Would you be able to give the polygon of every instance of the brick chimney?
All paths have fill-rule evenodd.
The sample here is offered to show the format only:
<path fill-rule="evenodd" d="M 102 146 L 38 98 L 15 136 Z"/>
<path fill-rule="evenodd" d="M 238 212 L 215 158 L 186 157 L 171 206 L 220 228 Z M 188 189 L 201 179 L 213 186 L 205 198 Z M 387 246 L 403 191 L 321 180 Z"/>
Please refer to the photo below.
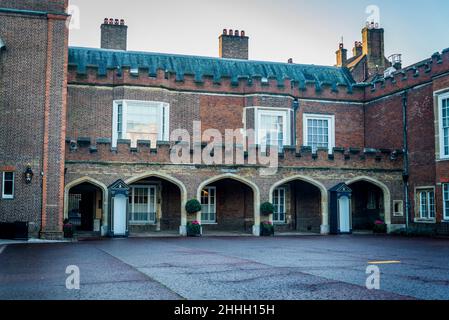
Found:
<path fill-rule="evenodd" d="M 105 18 L 104 22 L 101 26 L 101 48 L 106 49 L 127 50 L 127 31 L 128 27 L 125 25 L 125 21 L 123 19 L 119 20 L 120 19 Z"/>
<path fill-rule="evenodd" d="M 346 67 L 347 63 L 347 49 L 344 48 L 344 44 L 342 43 L 339 44 L 339 49 L 336 51 L 337 67 Z"/>
<path fill-rule="evenodd" d="M 224 29 L 222 33 L 219 38 L 219 58 L 226 58 L 248 60 L 249 58 L 249 37 L 245 36 L 245 31 L 238 32 L 240 31 L 238 30 L 233 31 L 232 29 Z"/>
<path fill-rule="evenodd" d="M 362 31 L 363 47 L 363 52 L 367 57 L 368 71 L 370 75 L 378 73 L 382 73 L 388 67 L 386 64 L 384 50 L 384 29 L 379 27 L 373 23 L 366 26 Z"/>
<path fill-rule="evenodd" d="M 357 40 L 354 44 L 353 52 L 353 56 L 356 57 L 358 57 L 363 54 L 363 46 L 362 42 L 358 41 Z"/>

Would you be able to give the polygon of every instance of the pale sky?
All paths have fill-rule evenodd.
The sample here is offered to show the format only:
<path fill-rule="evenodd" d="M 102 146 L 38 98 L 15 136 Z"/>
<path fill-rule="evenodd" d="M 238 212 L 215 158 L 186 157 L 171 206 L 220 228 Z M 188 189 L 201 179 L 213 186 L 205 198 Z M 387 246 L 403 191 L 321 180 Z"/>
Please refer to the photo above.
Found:
<path fill-rule="evenodd" d="M 354 41 L 361 40 L 361 30 L 370 14 L 365 13 L 368 5 L 376 5 L 380 11 L 380 24 L 385 30 L 385 56 L 395 53 L 402 53 L 404 65 L 408 65 L 430 57 L 433 53 L 449 47 L 449 1 L 444 0 L 315 0 L 130 0 L 70 0 L 70 4 L 79 7 L 80 29 L 71 30 L 70 39 L 70 46 L 100 47 L 100 25 L 105 18 L 124 18 L 128 27 L 128 50 L 158 52 L 218 57 L 218 37 L 223 28 L 245 30 L 250 39 L 250 59 L 283 62 L 287 62 L 288 58 L 293 58 L 295 63 L 326 65 L 335 65 L 335 52 L 342 36 L 350 58 Z"/>

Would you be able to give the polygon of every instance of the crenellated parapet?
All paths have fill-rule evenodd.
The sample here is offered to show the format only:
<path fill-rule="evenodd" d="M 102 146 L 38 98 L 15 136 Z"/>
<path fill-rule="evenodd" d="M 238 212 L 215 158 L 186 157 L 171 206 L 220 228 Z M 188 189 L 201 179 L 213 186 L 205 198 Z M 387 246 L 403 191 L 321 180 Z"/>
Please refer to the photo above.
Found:
<path fill-rule="evenodd" d="M 439 52 L 433 54 L 431 58 L 422 61 L 414 65 L 395 72 L 389 76 L 375 81 L 371 83 L 364 84 L 366 92 L 366 100 L 370 100 L 397 92 L 419 85 L 431 82 L 434 78 L 449 72 L 449 48 Z"/>
<path fill-rule="evenodd" d="M 130 140 L 119 140 L 116 147 L 112 147 L 111 139 L 105 138 L 99 138 L 94 141 L 89 138 L 80 138 L 76 139 L 67 139 L 66 156 L 66 161 L 71 162 L 129 163 L 168 164 L 181 164 L 178 157 L 172 158 L 175 154 L 179 155 L 184 152 L 183 164 L 208 165 L 255 166 L 264 167 L 277 163 L 281 167 L 344 168 L 377 170 L 375 169 L 402 170 L 403 156 L 402 151 L 396 150 L 362 148 L 334 148 L 330 154 L 327 149 L 319 149 L 313 153 L 311 147 L 304 147 L 285 146 L 283 150 L 272 157 L 258 145 L 249 145 L 246 151 L 241 144 L 229 145 L 218 145 L 212 150 L 211 146 L 204 143 L 192 145 L 188 143 L 176 142 L 165 142 L 159 141 L 155 144 L 148 141 L 138 141 L 136 146 L 132 148 Z M 206 162 L 205 156 L 215 156 L 214 152 L 222 152 L 215 163 Z"/>
<path fill-rule="evenodd" d="M 240 60 L 137 52 L 80 48 L 69 48 L 69 84 L 119 86 L 125 85 L 134 86 L 166 88 L 171 90 L 220 93 L 248 94 L 261 93 L 283 95 L 288 95 L 300 98 L 318 98 L 338 100 L 359 101 L 364 98 L 364 88 L 355 85 L 348 70 L 344 68 L 322 66 Z"/>

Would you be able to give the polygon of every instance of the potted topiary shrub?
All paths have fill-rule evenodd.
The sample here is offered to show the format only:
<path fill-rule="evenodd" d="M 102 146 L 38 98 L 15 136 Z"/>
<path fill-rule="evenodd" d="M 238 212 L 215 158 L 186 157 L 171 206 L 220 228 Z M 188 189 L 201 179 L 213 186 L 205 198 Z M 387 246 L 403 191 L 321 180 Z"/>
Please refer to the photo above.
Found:
<path fill-rule="evenodd" d="M 260 235 L 262 236 L 266 236 L 266 237 L 270 236 L 274 236 L 274 228 L 273 224 L 269 221 L 265 221 L 261 223 Z"/>
<path fill-rule="evenodd" d="M 376 220 L 373 227 L 373 232 L 377 234 L 386 234 L 387 232 L 387 226 L 384 221 L 380 220 Z"/>
<path fill-rule="evenodd" d="M 187 236 L 192 237 L 197 237 L 201 236 L 201 226 L 199 222 L 197 221 L 192 221 L 187 223 Z"/>
<path fill-rule="evenodd" d="M 264 202 L 266 203 L 261 204 L 260 211 L 262 215 L 269 215 L 274 213 L 275 208 L 273 204 L 269 202 Z"/>
<path fill-rule="evenodd" d="M 195 237 L 200 236 L 201 236 L 202 232 L 201 225 L 198 221 L 194 221 L 188 222 L 187 227 L 187 236 Z M 199 201 L 195 199 L 192 199 L 187 202 L 185 207 L 187 214 L 192 215 L 193 215 L 201 211 L 202 209 L 201 205 Z"/>
<path fill-rule="evenodd" d="M 73 238 L 74 230 L 74 226 L 70 223 L 68 219 L 65 219 L 63 222 L 63 228 L 64 238 Z"/>
<path fill-rule="evenodd" d="M 191 214 L 195 214 L 201 211 L 202 209 L 201 205 L 199 201 L 195 199 L 194 199 L 187 201 L 185 208 L 187 213 L 193 215 Z"/>

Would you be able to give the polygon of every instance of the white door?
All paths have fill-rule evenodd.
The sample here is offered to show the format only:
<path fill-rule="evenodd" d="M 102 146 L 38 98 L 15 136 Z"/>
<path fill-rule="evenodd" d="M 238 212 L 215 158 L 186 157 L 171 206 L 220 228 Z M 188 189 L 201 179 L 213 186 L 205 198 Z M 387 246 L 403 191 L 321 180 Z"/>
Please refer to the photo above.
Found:
<path fill-rule="evenodd" d="M 339 220 L 340 232 L 343 233 L 349 233 L 350 231 L 350 201 L 348 197 L 344 196 L 339 199 Z"/>
<path fill-rule="evenodd" d="M 114 231 L 114 236 L 125 236 L 126 234 L 126 214 L 127 202 L 128 198 L 126 196 L 122 195 L 118 195 L 114 197 L 114 225 L 113 223 Z"/>

